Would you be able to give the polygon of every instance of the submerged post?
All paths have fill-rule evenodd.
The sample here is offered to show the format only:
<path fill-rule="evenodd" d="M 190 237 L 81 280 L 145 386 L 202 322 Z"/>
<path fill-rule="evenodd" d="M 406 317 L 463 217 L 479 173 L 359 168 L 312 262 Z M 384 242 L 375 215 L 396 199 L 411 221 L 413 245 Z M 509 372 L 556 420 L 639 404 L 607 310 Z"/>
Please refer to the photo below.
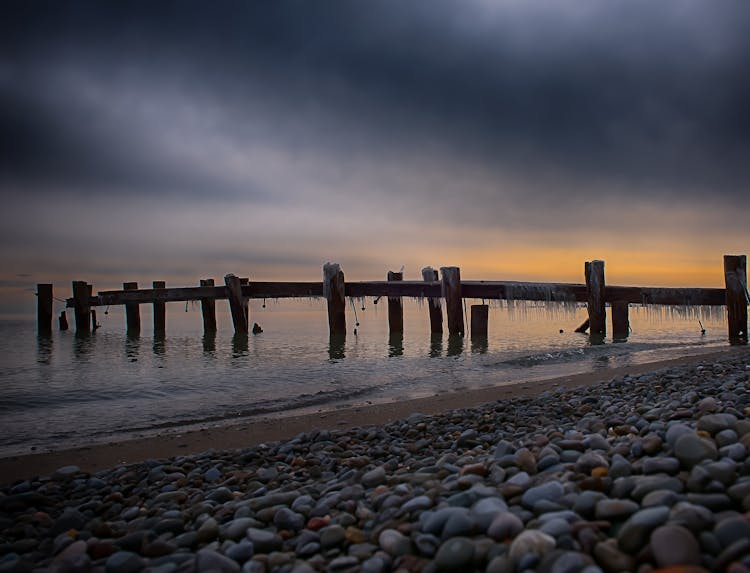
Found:
<path fill-rule="evenodd" d="M 728 332 L 730 341 L 747 342 L 748 338 L 748 313 L 747 308 L 750 301 L 747 286 L 747 278 L 746 255 L 724 255 L 724 270 L 726 290 L 726 301 L 728 324 Z"/>
<path fill-rule="evenodd" d="M 215 298 L 201 298 L 201 309 L 202 313 L 204 334 L 209 333 L 215 333 L 217 330 L 217 326 L 215 304 Z M 209 279 L 200 279 L 200 287 L 208 286 L 212 287 L 216 285 L 213 278 Z"/>
<path fill-rule="evenodd" d="M 140 333 L 140 316 L 139 303 L 125 303 L 126 319 L 126 331 L 128 336 L 138 336 Z M 131 290 L 137 290 L 138 286 L 137 282 L 125 282 L 122 289 L 126 291 Z"/>
<path fill-rule="evenodd" d="M 74 308 L 75 314 L 76 334 L 86 334 L 90 333 L 90 292 L 89 285 L 84 281 L 73 281 L 72 285 L 73 289 Z"/>
<path fill-rule="evenodd" d="M 164 336 L 166 331 L 166 302 L 157 300 L 153 304 L 153 320 L 154 336 Z M 166 288 L 165 281 L 153 281 L 152 284 L 154 291 L 163 290 Z M 155 292 L 156 297 L 159 293 Z"/>
<path fill-rule="evenodd" d="M 591 335 L 606 335 L 605 289 L 604 261 L 600 260 L 595 260 L 590 262 L 585 262 L 585 277 L 587 290 L 589 325 Z"/>
<path fill-rule="evenodd" d="M 488 334 L 488 314 L 489 306 L 485 304 L 478 305 L 471 305 L 471 328 L 470 332 L 472 338 L 487 338 Z"/>
<path fill-rule="evenodd" d="M 403 333 L 403 306 L 401 297 L 394 297 L 388 296 L 388 310 L 389 332 L 392 333 Z M 403 272 L 397 272 L 389 271 L 387 274 L 387 282 L 399 281 L 403 281 Z"/>
<path fill-rule="evenodd" d="M 233 274 L 227 274 L 225 277 L 225 284 L 227 288 L 227 292 L 230 309 L 234 327 L 235 334 L 248 334 L 248 320 L 243 303 L 244 299 L 242 291 L 241 279 Z"/>
<path fill-rule="evenodd" d="M 442 306 L 439 298 L 433 297 L 428 297 L 428 305 L 430 320 L 430 332 L 433 334 L 442 334 L 443 328 Z M 432 282 L 439 281 L 438 272 L 431 267 L 426 267 L 421 270 L 424 282 Z"/>
<path fill-rule="evenodd" d="M 65 310 L 64 310 L 60 312 L 59 321 L 59 329 L 62 331 L 67 331 L 69 327 L 67 319 L 67 315 Z"/>
<path fill-rule="evenodd" d="M 612 328 L 613 332 L 612 335 L 614 340 L 623 340 L 629 337 L 629 306 L 627 302 L 611 302 L 611 308 Z"/>
<path fill-rule="evenodd" d="M 53 284 L 37 284 L 37 315 L 38 333 L 44 335 L 49 335 L 52 331 L 53 305 Z"/>
<path fill-rule="evenodd" d="M 449 335 L 463 335 L 465 332 L 462 302 L 460 271 L 460 267 L 441 267 L 442 279 L 442 294 L 446 301 L 446 307 Z"/>
<path fill-rule="evenodd" d="M 332 336 L 337 335 L 346 335 L 345 302 L 345 285 L 344 274 L 339 264 L 327 262 L 323 268 L 323 292 L 328 304 L 329 331 Z"/>

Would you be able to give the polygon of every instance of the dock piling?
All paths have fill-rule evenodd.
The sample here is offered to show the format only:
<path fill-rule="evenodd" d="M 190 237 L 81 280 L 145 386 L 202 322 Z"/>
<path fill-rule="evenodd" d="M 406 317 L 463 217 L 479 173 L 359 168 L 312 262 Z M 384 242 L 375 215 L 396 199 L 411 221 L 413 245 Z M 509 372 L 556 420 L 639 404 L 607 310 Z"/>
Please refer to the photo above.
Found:
<path fill-rule="evenodd" d="M 217 327 L 215 303 L 215 298 L 201 298 L 201 307 L 203 323 L 203 328 L 204 334 L 213 334 L 217 332 Z M 209 286 L 211 287 L 215 286 L 215 282 L 213 278 L 208 279 L 200 279 L 200 286 L 203 287 Z"/>
<path fill-rule="evenodd" d="M 432 297 L 428 297 L 428 305 L 430 321 L 430 330 L 431 334 L 442 334 L 443 330 L 443 326 L 442 307 L 440 298 Z M 424 282 L 433 282 L 439 280 L 438 272 L 431 267 L 426 267 L 421 270 Z"/>
<path fill-rule="evenodd" d="M 747 286 L 747 268 L 746 255 L 724 255 L 724 269 L 726 292 L 726 302 L 728 325 L 728 334 L 731 342 L 748 342 L 748 304 L 750 303 Z"/>
<path fill-rule="evenodd" d="M 50 335 L 52 331 L 53 305 L 53 284 L 37 284 L 37 317 L 38 333 L 42 335 Z"/>
<path fill-rule="evenodd" d="M 327 262 L 323 268 L 323 294 L 327 301 L 328 308 L 329 330 L 331 336 L 340 336 L 346 334 L 345 301 L 345 283 L 344 274 L 339 264 Z"/>
<path fill-rule="evenodd" d="M 241 279 L 233 274 L 227 274 L 225 277 L 225 284 L 227 288 L 228 299 L 235 332 L 235 334 L 248 334 L 248 316 L 245 311 L 246 303 L 242 294 L 242 290 Z"/>
<path fill-rule="evenodd" d="M 627 302 L 611 302 L 611 308 L 612 328 L 613 332 L 612 335 L 614 340 L 619 341 L 627 339 L 629 335 L 629 306 Z"/>
<path fill-rule="evenodd" d="M 73 290 L 76 330 L 76 334 L 90 334 L 90 289 L 88 284 L 84 281 L 73 281 L 72 286 Z"/>
<path fill-rule="evenodd" d="M 465 331 L 462 301 L 460 267 L 441 267 L 442 279 L 442 293 L 445 298 L 449 335 L 464 335 Z"/>
<path fill-rule="evenodd" d="M 587 293 L 588 312 L 590 333 L 592 335 L 606 335 L 605 287 L 604 261 L 600 260 L 594 260 L 585 264 L 585 277 Z"/>
<path fill-rule="evenodd" d="M 139 303 L 125 303 L 126 319 L 126 331 L 128 336 L 139 336 L 141 325 Z M 137 282 L 125 282 L 123 285 L 123 291 L 133 290 L 137 290 L 138 286 Z"/>
<path fill-rule="evenodd" d="M 403 333 L 403 306 L 401 297 L 392 297 L 388 296 L 388 313 L 389 331 L 391 334 L 398 333 Z M 403 281 L 403 272 L 399 272 L 389 271 L 387 274 L 387 282 L 398 281 Z"/>
<path fill-rule="evenodd" d="M 480 304 L 478 305 L 471 305 L 470 309 L 471 323 L 470 333 L 472 338 L 488 338 L 488 316 L 489 306 L 485 304 Z"/>
<path fill-rule="evenodd" d="M 153 322 L 154 336 L 165 336 L 166 332 L 166 302 L 158 300 L 153 303 Z M 157 291 L 164 291 L 166 287 L 165 281 L 153 281 L 152 286 L 154 290 L 154 295 L 158 297 L 160 293 Z"/>

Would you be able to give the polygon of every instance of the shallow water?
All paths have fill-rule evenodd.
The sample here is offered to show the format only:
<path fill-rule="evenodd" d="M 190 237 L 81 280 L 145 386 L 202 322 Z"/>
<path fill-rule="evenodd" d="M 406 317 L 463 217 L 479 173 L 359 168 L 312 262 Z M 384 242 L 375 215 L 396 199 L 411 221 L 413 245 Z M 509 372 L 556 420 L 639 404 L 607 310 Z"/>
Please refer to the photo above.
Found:
<path fill-rule="evenodd" d="M 258 322 L 265 331 L 258 336 L 234 337 L 230 317 L 223 304 L 217 304 L 219 331 L 215 337 L 203 337 L 199 305 L 168 304 L 167 337 L 159 339 L 152 335 L 150 308 L 142 304 L 142 336 L 135 338 L 126 337 L 122 309 L 99 310 L 100 329 L 87 338 L 55 330 L 51 338 L 37 337 L 33 320 L 0 321 L 0 455 L 59 448 L 87 442 L 109 441 L 161 431 L 217 423 L 249 417 L 322 410 L 357 404 L 382 402 L 551 377 L 676 357 L 726 346 L 726 326 L 720 315 L 704 316 L 705 335 L 695 318 L 682 318 L 680 314 L 632 308 L 629 342 L 592 345 L 587 336 L 572 332 L 585 318 L 585 308 L 552 309 L 535 306 L 490 309 L 489 336 L 484 341 L 430 335 L 427 307 L 417 301 L 405 300 L 404 337 L 389 337 L 385 298 L 378 305 L 371 300 L 353 301 L 347 310 L 349 333 L 344 341 L 330 341 L 327 330 L 327 315 L 323 301 L 251 301 L 251 322 Z"/>

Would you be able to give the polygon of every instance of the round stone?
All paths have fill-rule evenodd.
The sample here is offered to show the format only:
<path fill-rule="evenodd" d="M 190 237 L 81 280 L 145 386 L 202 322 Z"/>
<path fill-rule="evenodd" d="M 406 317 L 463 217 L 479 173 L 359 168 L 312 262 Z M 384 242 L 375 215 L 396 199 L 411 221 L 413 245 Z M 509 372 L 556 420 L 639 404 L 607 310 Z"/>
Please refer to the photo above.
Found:
<path fill-rule="evenodd" d="M 406 537 L 398 531 L 394 529 L 385 529 L 380 534 L 378 540 L 380 546 L 385 552 L 394 557 L 396 557 L 407 554 L 411 552 L 411 543 L 410 539 Z"/>
<path fill-rule="evenodd" d="M 465 571 L 471 568 L 475 550 L 473 541 L 465 537 L 455 537 L 448 540 L 441 545 L 435 557 L 435 565 L 439 571 Z"/>
<path fill-rule="evenodd" d="M 675 565 L 701 565 L 701 549 L 699 543 L 688 529 L 677 525 L 665 525 L 653 530 L 650 540 L 651 550 L 658 566 L 663 567 Z"/>
<path fill-rule="evenodd" d="M 716 446 L 712 441 L 700 437 L 694 433 L 688 433 L 682 435 L 676 440 L 674 448 L 674 454 L 683 466 L 688 469 L 704 460 L 715 460 L 719 454 Z"/>
<path fill-rule="evenodd" d="M 551 536 L 538 530 L 525 530 L 518 535 L 513 541 L 510 546 L 509 555 L 513 560 L 517 562 L 524 556 L 530 554 L 541 556 L 554 548 L 556 544 L 555 539 Z"/>

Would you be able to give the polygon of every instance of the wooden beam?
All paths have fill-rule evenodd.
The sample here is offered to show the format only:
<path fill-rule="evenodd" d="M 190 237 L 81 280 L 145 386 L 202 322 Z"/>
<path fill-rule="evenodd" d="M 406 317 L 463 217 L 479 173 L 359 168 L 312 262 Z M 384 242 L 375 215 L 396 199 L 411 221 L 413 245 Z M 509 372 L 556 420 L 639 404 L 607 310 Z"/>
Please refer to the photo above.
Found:
<path fill-rule="evenodd" d="M 441 299 L 436 296 L 428 297 L 428 305 L 430 321 L 430 332 L 433 334 L 442 334 L 443 330 L 443 323 Z M 436 283 L 439 279 L 438 272 L 431 267 L 426 267 L 422 269 L 423 282 Z"/>
<path fill-rule="evenodd" d="M 590 328 L 590 334 L 595 335 L 604 335 L 606 331 L 605 288 L 604 261 L 598 260 L 585 263 L 585 275 L 587 291 L 587 303 Z"/>
<path fill-rule="evenodd" d="M 241 282 L 240 278 L 232 274 L 225 275 L 225 283 L 228 294 L 228 298 L 235 334 L 248 334 L 248 319 L 245 310 L 246 302 L 242 294 Z"/>
<path fill-rule="evenodd" d="M 37 284 L 37 318 L 38 334 L 43 335 L 50 335 L 52 331 L 53 305 L 53 284 Z"/>
<path fill-rule="evenodd" d="M 391 334 L 398 333 L 403 333 L 403 308 L 402 299 L 399 297 L 392 297 L 388 296 L 388 313 L 389 331 Z M 403 281 L 403 273 L 401 272 L 388 271 L 387 276 L 387 282 Z"/>
<path fill-rule="evenodd" d="M 345 299 L 346 288 L 344 274 L 339 264 L 327 262 L 323 268 L 323 294 L 327 301 L 328 308 L 329 332 L 332 337 L 346 336 Z"/>
<path fill-rule="evenodd" d="M 485 304 L 480 304 L 478 305 L 471 305 L 470 309 L 471 313 L 471 327 L 470 332 L 472 338 L 488 338 L 488 316 L 489 306 Z"/>
<path fill-rule="evenodd" d="M 164 336 L 166 332 L 166 303 L 160 300 L 153 303 L 153 320 L 154 336 Z M 155 291 L 165 290 L 166 286 L 165 281 L 153 281 L 152 285 L 154 290 Z"/>
<path fill-rule="evenodd" d="M 205 297 L 200 299 L 203 322 L 203 328 L 204 334 L 211 334 L 217 332 L 217 326 L 215 304 L 215 298 L 211 297 Z M 208 279 L 200 279 L 200 287 L 214 287 L 214 278 Z"/>
<path fill-rule="evenodd" d="M 125 303 L 126 319 L 126 331 L 128 336 L 140 336 L 140 318 L 139 303 Z M 137 282 L 125 282 L 123 285 L 123 291 L 133 290 L 137 290 L 138 288 Z"/>
<path fill-rule="evenodd" d="M 728 324 L 728 334 L 731 342 L 748 342 L 748 303 L 750 303 L 747 287 L 747 270 L 746 255 L 724 255 L 724 270 L 726 290 L 726 301 Z"/>
<path fill-rule="evenodd" d="M 73 293 L 73 299 L 75 312 L 76 334 L 90 334 L 90 307 L 89 303 L 91 296 L 89 286 L 85 281 L 73 281 L 72 285 Z"/>
<path fill-rule="evenodd" d="M 441 267 L 443 296 L 446 302 L 446 309 L 449 335 L 463 335 L 465 331 L 462 302 L 462 286 L 460 278 L 460 271 L 459 267 Z"/>
<path fill-rule="evenodd" d="M 562 302 L 588 302 L 586 284 L 555 283 L 522 283 L 510 281 L 461 281 L 462 297 L 491 300 L 501 299 Z M 605 286 L 605 302 L 618 301 L 636 304 L 673 305 L 726 305 L 726 288 L 674 288 Z M 198 286 L 188 287 L 167 288 L 163 290 L 143 289 L 128 291 L 101 291 L 89 301 L 90 306 L 120 305 L 130 302 L 138 303 L 199 301 L 206 298 L 227 299 L 227 291 L 225 286 Z M 346 296 L 353 297 L 377 296 L 427 298 L 442 296 L 441 282 L 413 281 L 366 281 L 346 283 Z M 243 296 L 249 298 L 298 298 L 323 296 L 323 282 L 253 282 L 241 288 Z M 67 308 L 75 308 L 71 297 L 67 302 Z"/>
<path fill-rule="evenodd" d="M 624 340 L 628 338 L 629 334 L 629 306 L 627 302 L 611 302 L 611 308 L 612 328 L 613 332 L 612 335 L 614 340 Z"/>

